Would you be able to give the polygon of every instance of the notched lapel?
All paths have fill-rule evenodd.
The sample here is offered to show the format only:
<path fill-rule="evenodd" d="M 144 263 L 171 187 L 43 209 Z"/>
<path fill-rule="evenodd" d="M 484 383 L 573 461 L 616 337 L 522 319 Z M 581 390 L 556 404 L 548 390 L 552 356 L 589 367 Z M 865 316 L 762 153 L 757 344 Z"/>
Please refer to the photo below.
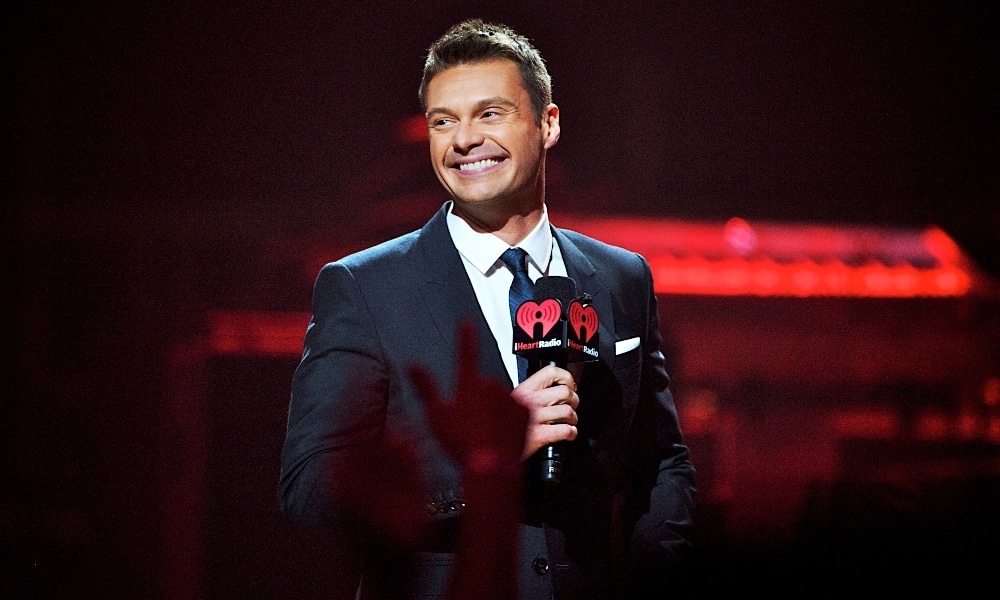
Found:
<path fill-rule="evenodd" d="M 419 283 L 421 296 L 426 307 L 426 313 L 433 322 L 440 336 L 440 342 L 447 352 L 441 352 L 435 360 L 435 368 L 439 368 L 441 373 L 452 373 L 458 360 L 457 349 L 459 325 L 469 320 L 475 325 L 478 337 L 480 373 L 507 383 L 509 379 L 493 335 L 480 308 L 460 255 L 452 242 L 445 218 L 447 208 L 441 208 L 421 231 L 417 243 L 423 276 Z"/>
<path fill-rule="evenodd" d="M 616 358 L 615 353 L 616 330 L 615 321 L 610 292 L 603 284 L 596 268 L 590 261 L 569 238 L 557 229 L 553 228 L 568 274 L 576 282 L 579 291 L 590 295 L 599 320 L 598 332 L 600 337 L 600 343 L 599 350 L 600 360 L 613 369 Z"/>
<path fill-rule="evenodd" d="M 568 275 L 576 281 L 580 292 L 589 294 L 599 318 L 599 361 L 587 364 L 579 381 L 578 391 L 581 401 L 577 410 L 579 418 L 579 436 L 573 446 L 582 454 L 577 459 L 579 468 L 596 463 L 603 465 L 598 470 L 604 472 L 616 468 L 605 464 L 617 454 L 606 450 L 619 448 L 628 431 L 631 411 L 624 409 L 629 400 L 635 398 L 634 392 L 625 392 L 615 374 L 616 358 L 615 353 L 616 327 L 611 293 L 594 265 L 567 236 L 556 230 L 556 236 L 562 252 Z"/>

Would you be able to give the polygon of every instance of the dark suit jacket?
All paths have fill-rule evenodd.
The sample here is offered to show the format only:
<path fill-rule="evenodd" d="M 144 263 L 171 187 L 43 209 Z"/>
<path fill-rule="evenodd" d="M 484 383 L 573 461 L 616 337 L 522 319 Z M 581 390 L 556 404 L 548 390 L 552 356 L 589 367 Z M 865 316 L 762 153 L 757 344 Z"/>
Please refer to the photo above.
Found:
<path fill-rule="evenodd" d="M 324 266 L 315 283 L 312 319 L 306 333 L 303 358 L 294 375 L 279 489 L 282 511 L 297 523 L 342 526 L 357 515 L 350 483 L 343 478 L 346 462 L 386 436 L 406 440 L 416 449 L 420 482 L 433 519 L 451 522 L 462 510 L 449 510 L 449 502 L 461 496 L 460 472 L 431 436 L 420 398 L 409 382 L 407 368 L 419 364 L 433 375 L 444 398 L 450 397 L 455 384 L 457 327 L 466 319 L 477 325 L 481 371 L 512 385 L 447 227 L 444 206 L 422 229 Z M 693 492 L 693 470 L 681 435 L 660 348 L 661 336 L 649 265 L 641 256 L 570 231 L 553 228 L 570 277 L 591 297 L 600 319 L 600 360 L 587 363 L 579 380 L 579 437 L 569 445 L 559 492 L 543 504 L 528 499 L 527 519 L 545 527 L 557 598 L 614 597 L 626 567 L 631 581 L 663 575 L 686 548 Z M 636 349 L 617 355 L 615 342 L 638 337 L 640 342 Z"/>

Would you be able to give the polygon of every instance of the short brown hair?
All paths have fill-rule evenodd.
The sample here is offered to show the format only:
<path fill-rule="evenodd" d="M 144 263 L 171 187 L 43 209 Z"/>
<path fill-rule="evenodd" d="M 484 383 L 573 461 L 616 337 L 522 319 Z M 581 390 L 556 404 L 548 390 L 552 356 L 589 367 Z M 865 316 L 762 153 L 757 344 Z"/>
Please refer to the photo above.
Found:
<path fill-rule="evenodd" d="M 529 95 L 536 120 L 540 120 L 545 107 L 552 103 L 551 79 L 540 54 L 527 38 L 515 32 L 505 25 L 487 23 L 480 19 L 471 19 L 453 26 L 429 48 L 425 62 L 419 94 L 422 109 L 426 111 L 426 93 L 429 82 L 436 75 L 447 69 L 458 65 L 506 58 L 516 64 L 520 72 L 523 84 Z"/>

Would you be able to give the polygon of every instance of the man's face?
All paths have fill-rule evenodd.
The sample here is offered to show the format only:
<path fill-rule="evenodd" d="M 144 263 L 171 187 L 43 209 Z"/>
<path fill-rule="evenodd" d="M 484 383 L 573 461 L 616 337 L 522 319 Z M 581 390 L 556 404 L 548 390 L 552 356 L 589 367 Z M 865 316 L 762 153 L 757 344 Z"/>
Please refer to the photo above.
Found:
<path fill-rule="evenodd" d="M 452 67 L 434 76 L 427 86 L 426 99 L 431 161 L 436 175 L 457 205 L 503 202 L 505 207 L 516 209 L 541 203 L 544 198 L 544 152 L 556 143 L 559 134 L 558 109 L 553 105 L 547 106 L 539 125 L 516 64 L 508 60 L 499 59 Z"/>

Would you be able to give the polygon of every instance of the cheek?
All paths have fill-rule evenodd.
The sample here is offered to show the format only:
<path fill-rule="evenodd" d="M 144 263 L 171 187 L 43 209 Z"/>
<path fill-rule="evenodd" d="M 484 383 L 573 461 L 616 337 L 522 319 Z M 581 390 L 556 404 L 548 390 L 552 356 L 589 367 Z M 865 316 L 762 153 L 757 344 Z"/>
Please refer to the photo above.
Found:
<path fill-rule="evenodd" d="M 440 139 L 436 139 L 432 137 L 429 142 L 429 153 L 431 161 L 435 168 L 438 168 L 444 164 L 444 159 L 448 149 L 448 144 Z"/>
<path fill-rule="evenodd" d="M 528 129 L 530 130 L 520 132 L 516 137 L 516 143 L 524 156 L 529 157 L 540 154 L 544 144 L 544 140 L 537 130 Z"/>

